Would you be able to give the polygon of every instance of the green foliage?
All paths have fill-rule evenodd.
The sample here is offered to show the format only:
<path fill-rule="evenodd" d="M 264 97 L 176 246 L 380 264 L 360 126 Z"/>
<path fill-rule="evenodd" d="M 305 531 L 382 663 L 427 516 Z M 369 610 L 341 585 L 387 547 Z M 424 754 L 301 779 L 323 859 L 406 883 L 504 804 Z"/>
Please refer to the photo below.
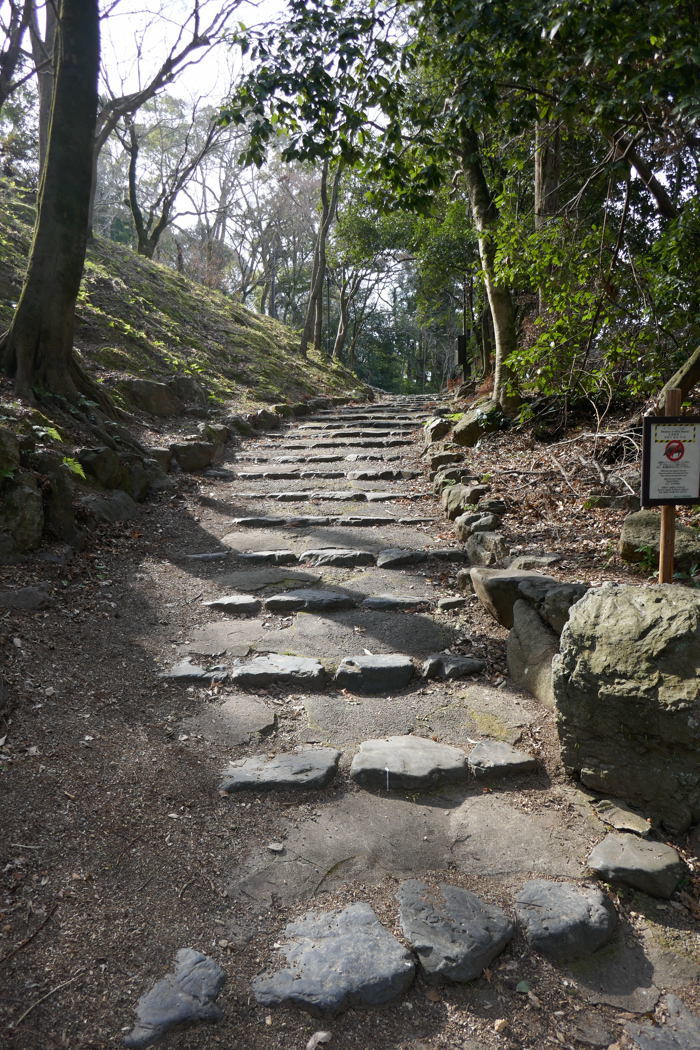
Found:
<path fill-rule="evenodd" d="M 72 473 L 86 481 L 86 476 L 83 468 L 79 461 L 72 457 L 63 457 L 62 462 Z"/>

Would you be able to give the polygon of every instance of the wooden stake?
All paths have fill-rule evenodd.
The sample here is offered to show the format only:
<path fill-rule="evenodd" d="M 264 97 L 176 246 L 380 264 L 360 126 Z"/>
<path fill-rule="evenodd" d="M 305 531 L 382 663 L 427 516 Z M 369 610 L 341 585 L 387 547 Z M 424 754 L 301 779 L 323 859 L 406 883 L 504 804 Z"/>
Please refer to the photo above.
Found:
<path fill-rule="evenodd" d="M 673 582 L 675 545 L 675 530 L 676 510 L 674 505 L 661 506 L 659 565 L 658 583 L 662 584 Z M 665 391 L 664 414 L 668 416 L 678 416 L 681 410 L 682 392 L 678 387 Z"/>

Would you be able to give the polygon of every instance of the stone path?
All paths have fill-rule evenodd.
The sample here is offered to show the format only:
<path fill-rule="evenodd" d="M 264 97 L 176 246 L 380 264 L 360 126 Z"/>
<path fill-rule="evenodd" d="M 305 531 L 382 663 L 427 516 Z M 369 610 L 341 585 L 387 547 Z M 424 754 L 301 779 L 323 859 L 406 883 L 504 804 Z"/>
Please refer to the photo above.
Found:
<path fill-rule="evenodd" d="M 469 559 L 462 544 L 442 538 L 446 523 L 421 460 L 420 425 L 445 409 L 431 399 L 388 397 L 376 404 L 321 412 L 243 445 L 237 455 L 210 474 L 226 492 L 210 500 L 223 515 L 218 549 L 182 551 L 182 559 L 198 566 L 203 588 L 201 625 L 177 645 L 177 661 L 162 672 L 170 680 L 217 682 L 217 699 L 182 726 L 183 734 L 225 746 L 230 760 L 219 772 L 218 787 L 234 808 L 262 792 L 276 792 L 291 808 L 277 843 L 253 843 L 242 869 L 230 872 L 228 896 L 236 905 L 230 936 L 245 923 L 269 928 L 286 966 L 270 946 L 251 991 L 261 1005 L 295 1004 L 331 1016 L 353 1004 L 379 1004 L 404 995 L 419 971 L 426 981 L 472 982 L 516 943 L 518 958 L 546 956 L 584 1001 L 646 1014 L 688 974 L 674 977 L 669 950 L 649 939 L 642 954 L 594 873 L 662 898 L 669 896 L 682 873 L 675 857 L 633 835 L 610 837 L 586 796 L 565 780 L 553 785 L 533 749 L 545 713 L 532 698 L 486 681 L 469 632 L 469 602 L 454 589 L 455 573 Z M 161 999 L 175 998 L 171 1026 L 193 1019 L 215 1020 L 220 979 L 217 971 L 186 1017 L 170 976 L 146 996 L 128 1046 L 148 1046 L 147 1031 L 166 1031 Z M 387 884 L 401 943 L 363 898 L 363 888 Z M 488 486 L 473 489 L 480 514 L 503 514 L 506 506 L 488 500 Z M 497 1026 L 481 1050 L 505 1046 Z M 300 916 L 283 927 L 275 917 L 280 907 Z M 630 1026 L 627 1033 L 643 1047 L 650 1033 Z M 490 591 L 494 616 L 503 620 L 495 584 Z M 538 808 L 533 799 L 546 789 L 549 804 Z M 455 464 L 455 452 L 446 451 L 441 465 Z M 581 1045 L 609 1045 L 583 1036 Z"/>

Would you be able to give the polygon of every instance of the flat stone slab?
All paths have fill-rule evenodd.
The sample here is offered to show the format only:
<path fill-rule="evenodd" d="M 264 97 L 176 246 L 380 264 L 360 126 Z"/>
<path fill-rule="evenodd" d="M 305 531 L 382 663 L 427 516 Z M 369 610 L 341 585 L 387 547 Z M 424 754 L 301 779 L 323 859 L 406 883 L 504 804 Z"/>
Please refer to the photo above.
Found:
<path fill-rule="evenodd" d="M 482 741 L 473 748 L 468 757 L 469 768 L 478 777 L 514 774 L 532 771 L 537 768 L 537 762 L 532 756 L 516 749 L 506 742 L 500 741 Z"/>
<path fill-rule="evenodd" d="M 169 671 L 163 673 L 160 677 L 165 679 L 185 681 L 224 681 L 228 676 L 228 669 L 220 665 L 209 667 L 194 663 L 191 659 L 185 658 L 171 667 Z"/>
<path fill-rule="evenodd" d="M 649 836 L 652 826 L 650 821 L 619 800 L 609 799 L 599 799 L 591 803 L 592 807 L 601 821 L 613 827 L 618 831 L 629 832 L 645 837 Z"/>
<path fill-rule="evenodd" d="M 260 656 L 239 666 L 232 671 L 231 678 L 234 683 L 249 688 L 264 688 L 270 685 L 285 685 L 294 684 L 307 687 L 324 684 L 327 676 L 323 665 L 312 659 L 275 654 Z"/>
<path fill-rule="evenodd" d="M 415 596 L 403 595 L 377 595 L 377 596 L 365 598 L 362 602 L 362 608 L 373 610 L 388 611 L 409 611 L 417 609 L 424 609 L 428 603 L 427 599 Z"/>
<path fill-rule="evenodd" d="M 391 548 L 379 552 L 376 559 L 376 563 L 379 568 L 398 568 L 406 566 L 413 565 L 426 561 L 429 555 L 426 551 L 402 548 Z"/>
<path fill-rule="evenodd" d="M 610 901 L 598 887 L 590 886 L 583 887 L 545 880 L 534 880 L 525 884 L 516 897 L 515 912 L 529 944 L 537 951 L 557 961 L 566 961 L 590 954 L 609 942 L 617 929 L 617 915 Z"/>
<path fill-rule="evenodd" d="M 276 708 L 243 692 L 226 696 L 224 700 L 202 706 L 196 709 L 196 713 L 181 723 L 180 729 L 188 736 L 200 737 L 212 744 L 225 748 L 233 747 L 247 743 L 253 738 L 260 737 L 274 729 L 276 724 Z"/>
<path fill-rule="evenodd" d="M 174 971 L 156 983 L 153 988 L 139 999 L 136 1010 L 136 1024 L 124 1039 L 124 1044 L 131 1048 L 145 1048 L 162 1039 L 166 1033 L 174 1029 L 200 1022 L 218 1022 L 223 1016 L 223 1011 L 215 1002 L 226 981 L 226 974 L 216 962 L 192 948 L 182 948 L 176 954 Z"/>
<path fill-rule="evenodd" d="M 298 557 L 293 551 L 286 549 L 279 549 L 275 550 L 265 550 L 242 552 L 237 553 L 238 558 L 242 561 L 250 563 L 261 563 L 277 565 L 285 565 L 297 563 Z"/>
<path fill-rule="evenodd" d="M 232 762 L 224 771 L 220 789 L 230 793 L 245 790 L 266 790 L 311 789 L 325 787 L 335 775 L 340 757 L 340 751 L 329 748 L 300 747 L 294 751 L 276 755 L 271 758 L 264 756 L 255 756 Z"/>
<path fill-rule="evenodd" d="M 398 890 L 400 924 L 405 937 L 416 952 L 421 966 L 429 978 L 446 978 L 453 981 L 466 982 L 478 978 L 491 961 L 500 953 L 513 936 L 515 926 L 501 910 L 483 901 L 472 893 L 459 887 L 443 883 L 434 888 L 419 880 L 413 879 L 402 883 Z"/>
<path fill-rule="evenodd" d="M 329 524 L 331 520 L 328 516 L 292 517 L 263 516 L 259 517 L 250 516 L 230 519 L 227 524 L 242 528 L 280 528 L 292 526 L 296 527 L 305 526 L 324 526 Z"/>
<path fill-rule="evenodd" d="M 334 678 L 336 685 L 340 688 L 346 688 L 354 692 L 371 693 L 384 693 L 403 688 L 409 683 L 414 674 L 414 667 L 410 658 L 399 654 L 377 654 L 379 655 L 345 657 L 337 668 Z"/>
<path fill-rule="evenodd" d="M 465 677 L 479 673 L 484 670 L 485 665 L 483 660 L 473 657 L 439 653 L 431 656 L 424 662 L 421 671 L 423 677 L 430 679 L 434 678 L 453 679 Z"/>
<path fill-rule="evenodd" d="M 666 1001 L 666 1017 L 663 1025 L 630 1023 L 625 1026 L 625 1030 L 640 1050 L 700 1050 L 700 1018 L 693 1014 L 676 995 L 668 995 Z"/>
<path fill-rule="evenodd" d="M 35 611 L 47 608 L 50 602 L 50 596 L 48 590 L 41 586 L 27 586 L 8 590 L 0 590 L 0 609 L 6 609 L 20 611 Z"/>
<path fill-rule="evenodd" d="M 253 596 L 245 595 L 227 595 L 211 600 L 202 603 L 207 607 L 212 608 L 233 615 L 254 615 L 258 613 L 261 607 L 261 603 L 260 599 Z"/>
<path fill-rule="evenodd" d="M 352 608 L 358 604 L 357 599 L 342 592 L 309 588 L 307 589 L 292 589 L 283 593 L 270 596 L 264 600 L 265 607 L 268 611 L 281 613 L 303 611 L 321 612 Z"/>
<path fill-rule="evenodd" d="M 350 776 L 362 786 L 387 790 L 430 789 L 441 783 L 464 781 L 466 776 L 466 754 L 458 748 L 413 736 L 395 736 L 386 738 L 366 741 L 360 745 L 360 750 L 351 763 Z"/>
<path fill-rule="evenodd" d="M 670 898 L 688 869 L 675 850 L 666 844 L 646 841 L 631 834 L 610 834 L 593 849 L 588 857 L 587 865 L 606 881 L 622 882 L 654 897 Z"/>
<path fill-rule="evenodd" d="M 363 550 L 338 548 L 307 549 L 299 557 L 299 561 L 304 564 L 309 564 L 313 566 L 324 566 L 329 565 L 333 566 L 352 567 L 374 564 L 375 556 L 372 552 Z"/>
<path fill-rule="evenodd" d="M 357 902 L 341 910 L 322 913 L 309 913 L 286 927 L 283 937 L 287 942 L 282 949 L 289 967 L 272 974 L 264 974 L 254 980 L 252 986 L 256 1000 L 263 1005 L 298 1005 L 313 1011 L 332 1015 L 352 1005 L 374 1006 L 394 1000 L 409 987 L 414 978 L 415 958 L 380 923 L 369 905 Z"/>

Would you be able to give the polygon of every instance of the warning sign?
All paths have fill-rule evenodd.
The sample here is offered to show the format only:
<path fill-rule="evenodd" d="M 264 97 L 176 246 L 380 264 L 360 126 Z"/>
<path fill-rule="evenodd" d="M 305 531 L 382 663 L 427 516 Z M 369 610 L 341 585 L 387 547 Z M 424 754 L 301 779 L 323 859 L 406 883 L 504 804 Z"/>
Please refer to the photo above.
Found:
<path fill-rule="evenodd" d="M 685 504 L 700 503 L 700 417 L 647 417 L 644 421 L 643 469 L 642 476 L 642 506 Z"/>

